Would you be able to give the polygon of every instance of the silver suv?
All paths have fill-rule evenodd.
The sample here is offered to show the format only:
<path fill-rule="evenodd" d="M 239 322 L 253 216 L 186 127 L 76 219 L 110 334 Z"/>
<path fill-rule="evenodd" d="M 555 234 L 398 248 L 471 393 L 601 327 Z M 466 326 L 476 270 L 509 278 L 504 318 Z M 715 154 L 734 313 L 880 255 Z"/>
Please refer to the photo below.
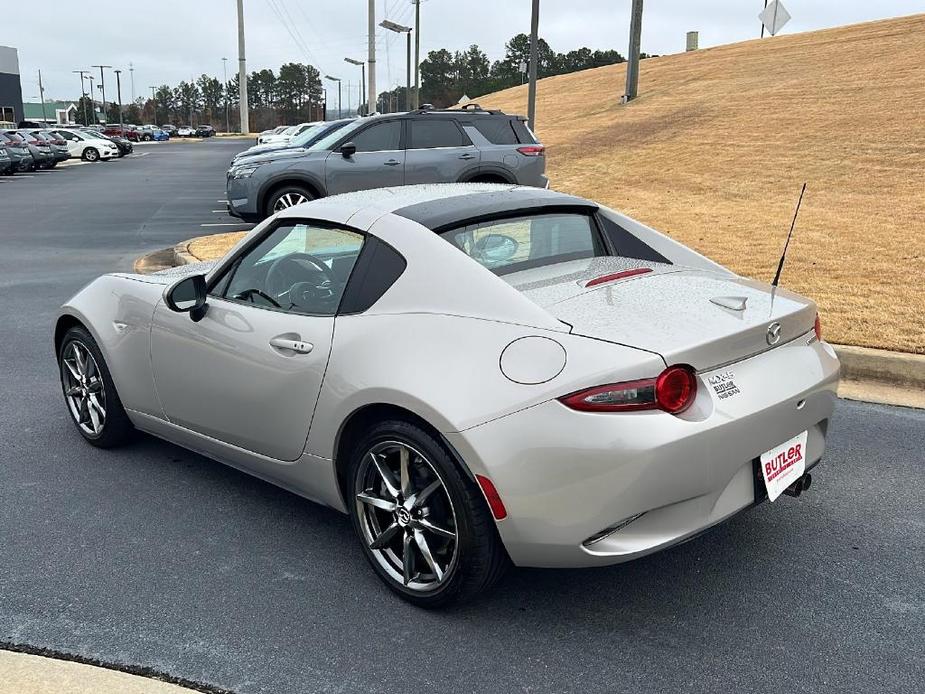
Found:
<path fill-rule="evenodd" d="M 253 157 L 232 165 L 227 174 L 226 193 L 230 213 L 246 221 L 259 221 L 285 208 L 321 197 L 364 189 L 426 183 L 489 182 L 547 187 L 544 150 L 521 117 L 483 109 L 471 104 L 463 110 L 437 110 L 431 109 L 362 118 L 324 137 L 308 149 L 284 150 Z"/>

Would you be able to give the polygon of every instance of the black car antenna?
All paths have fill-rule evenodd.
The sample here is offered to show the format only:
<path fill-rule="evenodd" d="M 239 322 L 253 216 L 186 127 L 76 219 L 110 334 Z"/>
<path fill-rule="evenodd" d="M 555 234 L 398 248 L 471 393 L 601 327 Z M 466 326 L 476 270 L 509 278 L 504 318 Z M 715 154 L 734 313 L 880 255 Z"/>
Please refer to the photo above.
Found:
<path fill-rule="evenodd" d="M 808 184 L 804 181 L 801 191 L 790 228 L 774 279 L 771 283 L 773 287 L 778 287 L 788 248 L 795 226 L 805 192 Z"/>

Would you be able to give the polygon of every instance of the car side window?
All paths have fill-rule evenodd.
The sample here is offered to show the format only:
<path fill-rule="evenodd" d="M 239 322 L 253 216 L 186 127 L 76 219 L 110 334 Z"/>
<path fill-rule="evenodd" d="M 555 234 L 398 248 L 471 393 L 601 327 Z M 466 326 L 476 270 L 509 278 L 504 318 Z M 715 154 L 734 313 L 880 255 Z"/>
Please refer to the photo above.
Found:
<path fill-rule="evenodd" d="M 454 121 L 447 119 L 434 119 L 430 120 L 410 120 L 410 140 L 408 149 L 418 149 L 460 147 L 469 145 L 468 138 L 459 128 Z"/>
<path fill-rule="evenodd" d="M 222 279 L 216 286 L 225 298 L 262 307 L 306 315 L 331 316 L 336 314 L 348 280 L 364 243 L 364 236 L 359 233 L 331 226 L 308 222 L 286 222 L 273 230 L 269 235 L 243 255 L 232 268 L 230 280 Z"/>
<path fill-rule="evenodd" d="M 401 120 L 393 120 L 388 122 L 377 124 L 357 134 L 352 140 L 356 147 L 356 152 L 392 151 L 400 149 L 401 131 Z"/>

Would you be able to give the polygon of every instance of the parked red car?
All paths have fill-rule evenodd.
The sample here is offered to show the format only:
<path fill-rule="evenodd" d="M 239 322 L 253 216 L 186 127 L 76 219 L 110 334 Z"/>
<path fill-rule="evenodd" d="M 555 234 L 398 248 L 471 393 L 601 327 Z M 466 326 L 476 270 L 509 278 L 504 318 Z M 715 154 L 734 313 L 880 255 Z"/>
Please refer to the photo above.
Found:
<path fill-rule="evenodd" d="M 101 130 L 102 134 L 109 136 L 116 136 L 123 137 L 133 142 L 137 142 L 140 140 L 140 136 L 137 130 L 130 126 L 121 127 L 116 124 L 106 126 Z"/>

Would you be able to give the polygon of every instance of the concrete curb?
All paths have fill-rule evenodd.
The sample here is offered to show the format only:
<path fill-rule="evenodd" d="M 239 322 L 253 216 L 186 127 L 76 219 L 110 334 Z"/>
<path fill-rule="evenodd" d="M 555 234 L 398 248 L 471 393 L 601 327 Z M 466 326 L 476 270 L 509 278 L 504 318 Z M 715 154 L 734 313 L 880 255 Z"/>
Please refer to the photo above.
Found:
<path fill-rule="evenodd" d="M 872 348 L 832 344 L 841 362 L 842 369 L 838 395 L 847 399 L 925 409 L 925 355 L 899 352 Z M 166 257 L 172 257 L 172 267 L 203 262 L 189 251 L 191 245 L 199 236 L 137 260 L 135 264 L 136 272 L 144 273 L 146 268 L 162 261 Z"/>

